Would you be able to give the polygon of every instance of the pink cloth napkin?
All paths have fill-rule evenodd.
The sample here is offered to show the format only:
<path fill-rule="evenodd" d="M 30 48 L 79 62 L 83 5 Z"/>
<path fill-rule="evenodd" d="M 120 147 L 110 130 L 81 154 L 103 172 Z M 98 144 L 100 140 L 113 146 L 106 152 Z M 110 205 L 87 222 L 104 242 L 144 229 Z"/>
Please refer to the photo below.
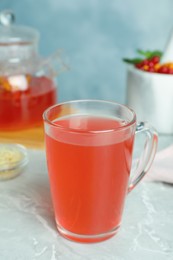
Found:
<path fill-rule="evenodd" d="M 172 145 L 167 148 L 157 153 L 154 160 L 153 164 L 150 169 L 149 171 L 144 178 L 147 181 L 159 181 L 173 184 L 173 145 Z"/>

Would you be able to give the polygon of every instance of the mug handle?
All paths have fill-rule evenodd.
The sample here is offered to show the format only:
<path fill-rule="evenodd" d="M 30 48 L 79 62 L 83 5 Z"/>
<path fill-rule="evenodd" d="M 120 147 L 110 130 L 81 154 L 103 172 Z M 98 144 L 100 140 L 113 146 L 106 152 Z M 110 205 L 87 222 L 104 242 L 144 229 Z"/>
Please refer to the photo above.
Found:
<path fill-rule="evenodd" d="M 149 123 L 145 122 L 141 122 L 137 124 L 136 128 L 135 135 L 139 133 L 144 133 L 146 137 L 145 142 L 144 148 L 140 157 L 137 163 L 137 166 L 134 173 L 131 175 L 133 175 L 129 182 L 128 191 L 128 193 L 133 190 L 136 186 L 138 184 L 148 171 L 151 166 L 155 156 L 157 149 L 158 139 L 158 135 L 156 131 Z"/>

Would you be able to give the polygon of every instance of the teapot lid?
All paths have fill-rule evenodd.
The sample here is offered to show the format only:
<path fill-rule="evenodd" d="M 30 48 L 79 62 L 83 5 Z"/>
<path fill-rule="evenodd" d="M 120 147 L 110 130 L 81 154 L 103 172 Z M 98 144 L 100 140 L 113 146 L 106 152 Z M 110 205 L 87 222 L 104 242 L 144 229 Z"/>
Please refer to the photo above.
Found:
<path fill-rule="evenodd" d="M 0 12 L 0 46 L 5 45 L 5 46 L 12 45 L 17 45 L 15 44 L 23 45 L 32 44 L 33 42 L 37 42 L 39 38 L 39 32 L 36 30 L 30 27 L 14 25 L 13 24 L 15 20 L 15 16 L 13 12 L 9 10 L 5 10 L 5 11 Z"/>

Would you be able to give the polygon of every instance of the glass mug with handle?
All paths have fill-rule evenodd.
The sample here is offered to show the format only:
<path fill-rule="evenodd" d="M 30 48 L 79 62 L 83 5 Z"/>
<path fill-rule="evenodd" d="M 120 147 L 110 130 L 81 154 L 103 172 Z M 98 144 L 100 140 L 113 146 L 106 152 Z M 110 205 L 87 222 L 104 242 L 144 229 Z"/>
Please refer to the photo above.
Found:
<path fill-rule="evenodd" d="M 135 112 L 123 105 L 113 102 L 94 100 L 81 100 L 77 101 L 71 101 L 55 105 L 49 108 L 43 114 L 45 130 L 46 148 L 49 178 L 56 222 L 58 230 L 63 236 L 74 241 L 83 242 L 97 242 L 107 239 L 117 233 L 120 226 L 126 195 L 131 191 L 147 172 L 151 165 L 155 155 L 157 147 L 157 134 L 153 127 L 144 122 L 137 124 Z M 134 139 L 136 133 L 144 132 L 146 136 L 145 146 L 132 178 L 130 180 Z"/>

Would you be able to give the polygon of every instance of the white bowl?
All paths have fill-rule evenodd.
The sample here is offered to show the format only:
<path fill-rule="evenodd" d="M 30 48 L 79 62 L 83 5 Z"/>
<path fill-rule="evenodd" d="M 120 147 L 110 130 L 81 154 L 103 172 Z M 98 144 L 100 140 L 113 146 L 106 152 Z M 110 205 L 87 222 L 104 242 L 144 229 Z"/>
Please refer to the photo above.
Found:
<path fill-rule="evenodd" d="M 136 68 L 130 65 L 127 70 L 127 89 L 126 104 L 130 107 L 136 112 L 138 121 L 147 121 L 151 123 L 156 129 L 159 133 L 168 134 L 173 134 L 173 75 L 167 74 L 152 73 L 143 71 Z"/>

